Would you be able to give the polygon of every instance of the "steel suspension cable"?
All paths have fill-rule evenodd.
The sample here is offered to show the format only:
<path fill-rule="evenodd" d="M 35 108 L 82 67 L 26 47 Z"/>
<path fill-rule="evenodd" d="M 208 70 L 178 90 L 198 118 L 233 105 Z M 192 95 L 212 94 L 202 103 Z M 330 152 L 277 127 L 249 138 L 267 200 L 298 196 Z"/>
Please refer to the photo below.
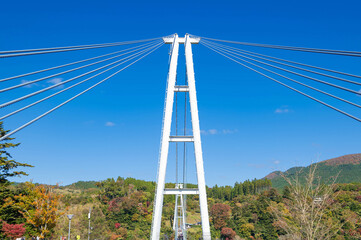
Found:
<path fill-rule="evenodd" d="M 184 142 L 183 145 L 183 187 L 186 188 L 187 188 L 187 154 L 186 142 Z M 185 92 L 184 112 L 184 126 L 183 135 L 186 136 L 186 132 L 187 120 L 186 122 L 187 116 L 187 92 Z M 186 206 L 187 199 L 187 195 L 184 195 L 183 198 L 183 211 L 186 212 L 187 208 L 186 210 L 187 204 Z M 187 72 L 185 75 L 185 85 L 189 86 L 188 83 Z"/>
<path fill-rule="evenodd" d="M 23 56 L 36 55 L 40 54 L 55 53 L 61 52 L 76 51 L 81 50 L 92 49 L 110 47 L 125 45 L 134 44 L 148 41 L 160 39 L 161 38 L 154 38 L 152 39 L 140 40 L 123 42 L 111 44 L 107 44 L 94 46 L 69 48 L 63 47 L 59 49 L 55 48 L 54 49 L 56 50 L 51 50 L 45 51 L 39 50 L 35 51 L 27 52 L 27 50 L 15 50 L 13 51 L 18 51 L 21 53 L 1 54 L 0 53 L 0 58 L 16 57 Z"/>
<path fill-rule="evenodd" d="M 286 62 L 294 64 L 311 68 L 318 69 L 320 70 L 334 73 L 347 76 L 358 78 L 361 78 L 361 76 L 353 74 L 343 72 L 334 70 L 332 69 L 324 68 L 312 65 L 302 63 L 288 60 L 271 56 L 254 52 L 236 48 L 221 44 L 213 42 L 212 43 L 224 46 L 226 46 L 231 49 L 238 50 L 249 53 L 261 56 Z M 201 38 L 201 41 L 207 42 L 211 42 L 212 41 L 202 40 Z"/>
<path fill-rule="evenodd" d="M 359 95 L 361 95 L 361 92 L 360 92 L 350 89 L 334 84 L 318 79 L 302 74 L 296 72 L 283 68 L 270 64 L 254 59 L 243 55 L 242 57 L 249 59 L 253 61 L 261 63 L 265 65 L 270 66 L 277 69 L 282 70 L 286 72 L 306 78 L 314 81 L 340 89 L 346 91 Z M 227 49 L 226 51 L 228 51 Z"/>
<path fill-rule="evenodd" d="M 298 81 L 283 75 L 265 68 L 258 65 L 245 60 L 237 57 L 218 49 L 220 52 L 224 52 L 223 53 L 236 58 L 242 61 L 257 67 L 274 74 L 286 79 L 301 85 L 319 92 L 334 98 L 344 102 L 352 105 L 356 107 L 361 108 L 361 105 L 359 105 L 350 101 L 344 99 L 334 95 L 321 90 L 311 86 Z M 210 48 L 215 49 L 217 48 L 214 48 L 210 47 Z"/>
<path fill-rule="evenodd" d="M 84 45 L 71 46 L 59 47 L 43 48 L 33 49 L 13 50 L 4 51 L 0 51 L 0 54 L 27 52 L 38 51 L 55 50 L 59 49 L 76 48 L 84 47 L 99 46 L 105 45 L 120 44 L 124 44 L 136 42 L 143 42 L 150 41 L 162 38 L 160 37 L 156 38 L 154 38 L 141 40 L 125 41 L 121 42 L 107 43 L 96 44 Z"/>
<path fill-rule="evenodd" d="M 340 55 L 357 57 L 361 57 L 361 52 L 354 51 L 338 50 L 325 49 L 309 48 L 300 47 L 286 46 L 277 45 L 263 44 L 253 43 L 241 42 L 226 40 L 217 39 L 204 37 L 199 37 L 206 39 L 215 41 L 224 42 L 230 43 L 243 45 L 260 47 L 269 48 L 298 51 L 307 52 L 319 53 L 328 54 Z"/>
<path fill-rule="evenodd" d="M 54 74 L 34 80 L 25 82 L 17 85 L 2 89 L 0 89 L 0 93 L 15 89 L 20 87 L 28 85 L 41 81 L 54 77 L 65 74 L 71 72 L 81 69 L 98 64 L 112 59 L 117 58 L 121 56 L 129 54 L 129 53 L 137 51 L 141 49 L 146 48 L 146 46 L 144 46 L 137 49 L 133 50 L 108 58 L 92 63 L 88 64 L 78 67 L 68 70 L 58 73 Z"/>
<path fill-rule="evenodd" d="M 88 78 L 70 86 L 57 92 L 39 100 L 35 102 L 21 108 L 12 112 L 1 117 L 0 116 L 0 121 L 9 117 L 13 115 L 29 108 L 35 105 L 53 97 L 72 88 L 90 80 L 102 74 L 111 70 L 112 69 L 124 64 L 124 62 L 121 62 L 107 69 Z"/>
<path fill-rule="evenodd" d="M 103 57 L 126 51 L 136 48 L 140 48 L 139 47 L 151 45 L 156 42 L 157 41 L 149 43 L 143 44 L 138 46 L 125 49 L 102 55 L 86 59 L 61 65 L 53 67 L 40 70 L 23 74 L 6 78 L 0 79 L 0 82 L 8 81 L 10 80 L 19 78 L 36 74 L 52 70 L 57 69 L 64 67 L 73 65 L 84 62 L 89 61 Z"/>
<path fill-rule="evenodd" d="M 160 43 L 152 47 L 147 48 L 149 49 L 142 50 L 142 51 L 131 55 L 124 58 L 111 63 L 93 70 L 77 76 L 62 82 L 60 82 L 51 86 L 48 87 L 29 94 L 24 96 L 10 101 L 2 104 L 1 103 L 0 108 L 3 108 L 12 104 L 28 98 L 36 95 L 43 92 L 51 89 L 69 82 L 91 73 L 99 70 L 124 60 L 124 59 L 128 59 L 124 61 L 126 62 L 129 61 L 140 55 L 140 54 L 145 52 L 162 44 L 163 42 Z"/>
<path fill-rule="evenodd" d="M 178 92 L 175 92 L 175 124 L 176 132 L 176 136 L 178 136 Z M 176 142 L 176 147 L 175 145 L 176 149 L 176 184 L 178 184 L 178 142 Z M 177 86 L 177 77 L 175 83 Z"/>
<path fill-rule="evenodd" d="M 100 81 L 83 91 L 79 93 L 67 100 L 53 108 L 28 122 L 14 130 L 8 133 L 2 137 L 1 136 L 0 141 L 4 140 L 10 136 L 23 129 L 33 123 L 44 117 L 59 108 L 73 100 L 85 93 L 89 91 L 102 83 L 106 81 L 120 72 L 126 69 L 137 62 L 150 54 L 162 46 L 165 43 L 161 43 L 160 45 L 150 51 L 146 53 L 142 56 L 126 66 L 107 77 Z"/>
<path fill-rule="evenodd" d="M 355 120 L 359 122 L 361 122 L 361 119 L 354 116 L 335 107 L 307 94 L 288 85 L 269 76 L 255 69 L 236 60 L 214 49 L 209 48 L 211 47 L 206 46 L 206 47 L 219 54 L 253 71 L 269 79 L 290 89 L 315 101 L 338 112 Z"/>
<path fill-rule="evenodd" d="M 187 179 L 186 177 L 187 173 L 186 169 L 187 165 L 186 159 L 187 161 L 186 155 L 187 151 L 186 146 L 186 142 L 184 142 L 183 145 L 184 145 L 183 148 L 183 185 L 185 189 L 187 185 Z M 185 105 L 184 118 L 184 129 L 183 133 L 185 137 L 186 136 L 186 132 L 187 120 L 186 122 L 187 116 L 187 92 L 185 92 L 185 100 L 184 107 Z M 187 74 L 185 74 L 186 78 L 185 81 L 185 85 L 188 85 L 187 80 Z M 183 197 L 185 197 L 184 201 L 186 201 L 186 195 Z"/>
<path fill-rule="evenodd" d="M 235 48 L 220 44 L 214 43 L 208 41 L 204 41 L 205 43 L 212 44 L 219 46 L 221 48 L 232 50 L 243 54 L 261 59 L 271 62 L 290 67 L 304 71 L 305 71 L 323 76 L 331 78 L 345 82 L 351 83 L 357 85 L 361 85 L 361 83 L 350 80 L 343 78 L 327 74 L 311 70 L 295 66 L 277 61 L 269 59 L 270 58 L 274 58 L 269 56 L 265 57 L 258 56 L 258 55 L 262 55 L 249 51 L 247 51 Z M 361 76 L 359 76 L 357 77 L 361 78 Z M 234 53 L 237 55 L 239 54 Z"/>

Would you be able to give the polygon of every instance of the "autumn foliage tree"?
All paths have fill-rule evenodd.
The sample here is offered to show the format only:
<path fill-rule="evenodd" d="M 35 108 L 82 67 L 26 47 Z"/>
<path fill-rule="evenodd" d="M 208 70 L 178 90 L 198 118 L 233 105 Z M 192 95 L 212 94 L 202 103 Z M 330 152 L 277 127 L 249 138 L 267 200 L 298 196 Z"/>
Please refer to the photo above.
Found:
<path fill-rule="evenodd" d="M 110 239 L 113 240 L 119 240 L 126 239 L 127 237 L 127 232 L 126 228 L 121 227 L 121 224 L 119 223 L 115 223 L 115 233 L 112 234 Z"/>
<path fill-rule="evenodd" d="M 226 226 L 227 222 L 227 221 L 231 216 L 231 209 L 229 205 L 220 203 L 215 203 L 211 208 L 210 214 L 212 218 L 213 224 L 215 228 L 220 230 L 221 229 Z"/>
<path fill-rule="evenodd" d="M 48 237 L 55 226 L 57 221 L 65 212 L 59 210 L 60 206 L 60 201 L 61 195 L 54 193 L 52 188 L 41 185 L 36 186 L 32 183 L 28 182 L 25 185 L 25 193 L 17 195 L 12 198 L 7 199 L 6 205 L 11 205 L 14 207 L 16 207 L 26 220 L 26 222 L 34 227 L 39 237 L 42 238 Z"/>
<path fill-rule="evenodd" d="M 224 227 L 226 228 L 222 228 L 221 233 L 221 238 L 227 240 L 233 240 L 236 235 L 236 232 L 231 229 L 232 228 L 228 228 Z"/>
<path fill-rule="evenodd" d="M 2 223 L 2 231 L 6 237 L 10 238 L 11 239 L 15 239 L 24 236 L 26 230 L 24 226 L 24 222 L 23 224 L 9 224 L 4 221 Z"/>
<path fill-rule="evenodd" d="M 131 178 L 119 178 L 116 180 L 112 179 L 108 179 L 98 184 L 100 189 L 99 198 L 103 205 L 103 211 L 106 217 L 112 224 L 108 225 L 113 234 L 113 239 L 117 239 L 121 235 L 126 235 L 128 239 L 145 239 L 149 238 L 152 219 L 152 211 L 151 213 L 152 206 L 151 202 L 153 198 L 153 193 L 155 189 L 155 182 L 148 182 Z"/>

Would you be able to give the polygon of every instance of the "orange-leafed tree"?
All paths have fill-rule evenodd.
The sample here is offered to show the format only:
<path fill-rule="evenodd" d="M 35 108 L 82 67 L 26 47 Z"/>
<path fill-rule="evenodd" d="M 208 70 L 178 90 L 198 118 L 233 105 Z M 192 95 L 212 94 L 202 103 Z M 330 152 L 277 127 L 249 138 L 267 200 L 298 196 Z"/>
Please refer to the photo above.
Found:
<path fill-rule="evenodd" d="M 27 223 L 33 226 L 37 233 L 40 238 L 45 238 L 50 236 L 52 230 L 55 226 L 59 217 L 63 215 L 65 212 L 60 210 L 60 201 L 61 195 L 54 192 L 52 187 L 50 187 L 43 185 L 38 185 L 38 186 L 28 181 L 25 185 L 24 194 L 17 195 L 12 198 L 7 199 L 6 204 L 17 208 L 24 217 Z"/>
<path fill-rule="evenodd" d="M 127 229 L 122 227 L 120 223 L 115 223 L 115 233 L 112 234 L 110 239 L 113 240 L 117 240 L 126 239 L 127 237 Z"/>
<path fill-rule="evenodd" d="M 223 229 L 222 227 L 221 234 L 222 239 L 229 240 L 233 240 L 236 235 L 236 232 L 234 231 L 230 228 L 228 228 L 224 227 Z"/>
<path fill-rule="evenodd" d="M 221 229 L 227 225 L 227 221 L 231 216 L 231 209 L 229 205 L 220 203 L 215 203 L 211 208 L 210 214 L 212 218 L 213 224 L 215 228 L 220 230 Z"/>

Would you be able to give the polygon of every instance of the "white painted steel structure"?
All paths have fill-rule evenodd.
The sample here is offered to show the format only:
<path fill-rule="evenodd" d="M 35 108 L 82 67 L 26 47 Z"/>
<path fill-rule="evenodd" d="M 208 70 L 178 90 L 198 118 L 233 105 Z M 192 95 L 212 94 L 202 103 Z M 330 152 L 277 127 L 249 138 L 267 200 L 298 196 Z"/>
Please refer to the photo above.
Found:
<path fill-rule="evenodd" d="M 175 240 L 179 239 L 187 239 L 186 234 L 186 219 L 185 206 L 186 202 L 184 200 L 183 196 L 182 191 L 180 191 L 176 194 L 175 205 L 174 214 L 173 229 L 175 232 Z M 174 191 L 175 190 L 182 190 L 183 188 L 183 184 L 176 184 Z"/>
<path fill-rule="evenodd" d="M 162 216 L 163 198 L 165 194 L 183 195 L 188 194 L 199 194 L 201 216 L 203 240 L 211 240 L 205 182 L 201 143 L 200 130 L 198 112 L 193 64 L 192 45 L 198 43 L 200 39 L 191 37 L 187 34 L 184 38 L 179 38 L 176 33 L 173 37 L 162 38 L 166 44 L 172 44 L 171 58 L 170 63 L 167 84 L 167 90 L 165 104 L 165 110 L 163 120 L 163 125 L 161 145 L 159 160 L 157 182 L 153 214 L 153 219 L 151 233 L 151 240 L 159 240 L 160 236 L 161 220 Z M 197 173 L 198 189 L 165 189 L 165 179 L 167 162 L 168 158 L 169 142 L 193 142 L 195 155 Z M 170 136 L 173 107 L 174 92 L 188 92 L 189 96 L 193 136 Z M 177 65 L 178 61 L 179 44 L 185 44 L 186 68 L 187 72 L 188 86 L 176 86 Z"/>

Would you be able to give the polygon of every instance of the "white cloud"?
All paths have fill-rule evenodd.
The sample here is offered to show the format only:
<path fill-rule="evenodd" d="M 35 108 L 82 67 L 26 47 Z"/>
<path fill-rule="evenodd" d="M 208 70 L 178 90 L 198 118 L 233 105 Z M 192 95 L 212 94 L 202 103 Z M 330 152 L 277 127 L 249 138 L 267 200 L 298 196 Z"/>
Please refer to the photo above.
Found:
<path fill-rule="evenodd" d="M 47 83 L 51 84 L 49 85 L 54 85 L 59 83 L 62 82 L 63 79 L 61 78 L 54 78 L 47 81 Z M 57 87 L 58 88 L 63 88 L 64 87 L 62 84 Z"/>
<path fill-rule="evenodd" d="M 228 129 L 223 129 L 222 132 L 224 134 L 233 134 L 238 132 L 238 129 L 232 129 L 234 130 Z"/>
<path fill-rule="evenodd" d="M 116 125 L 114 122 L 109 121 L 105 123 L 105 126 L 108 127 L 112 127 Z"/>
<path fill-rule="evenodd" d="M 288 113 L 289 111 L 289 109 L 279 109 L 281 108 L 277 109 L 276 108 L 275 113 Z"/>
<path fill-rule="evenodd" d="M 214 135 L 218 133 L 218 130 L 216 129 L 212 129 L 208 130 L 208 133 L 212 135 Z"/>
<path fill-rule="evenodd" d="M 31 88 L 38 85 L 39 84 L 33 83 L 31 84 L 25 85 L 22 87 L 27 88 Z M 30 82 L 31 81 L 25 80 L 21 80 L 21 84 L 22 84 Z"/>
<path fill-rule="evenodd" d="M 214 129 L 210 129 L 208 130 L 200 130 L 201 134 L 205 135 L 209 135 L 224 134 L 233 134 L 239 131 L 237 130 L 239 129 L 230 130 L 232 129 L 226 129 L 220 130 Z"/>
<path fill-rule="evenodd" d="M 287 107 L 289 106 L 281 106 L 281 107 L 276 109 L 274 112 L 277 114 L 290 113 L 292 110 Z"/>
<path fill-rule="evenodd" d="M 277 165 L 281 163 L 280 162 L 279 160 L 275 160 L 273 163 Z"/>
<path fill-rule="evenodd" d="M 207 130 L 201 130 L 201 132 L 200 130 L 201 134 L 206 135 L 213 135 L 218 134 L 218 130 L 216 129 L 211 129 Z"/>

